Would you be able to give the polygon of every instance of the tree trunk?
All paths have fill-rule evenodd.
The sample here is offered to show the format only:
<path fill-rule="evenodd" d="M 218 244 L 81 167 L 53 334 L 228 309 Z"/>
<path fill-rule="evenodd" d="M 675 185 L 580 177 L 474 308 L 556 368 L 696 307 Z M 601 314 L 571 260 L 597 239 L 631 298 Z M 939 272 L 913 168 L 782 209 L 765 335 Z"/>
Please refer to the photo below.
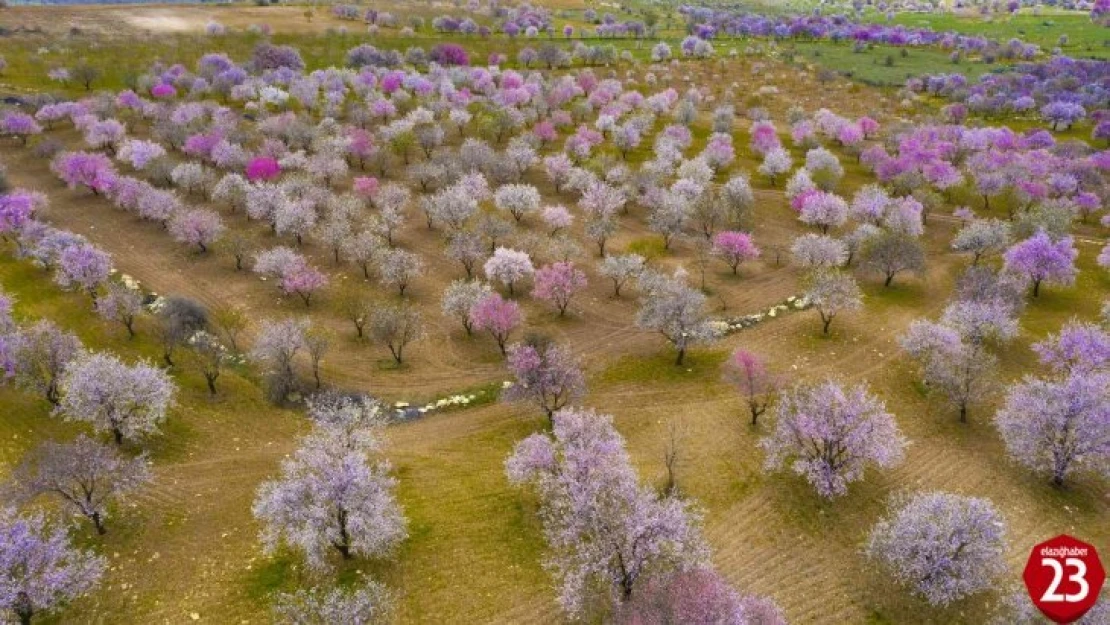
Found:
<path fill-rule="evenodd" d="M 678 352 L 675 364 L 677 366 L 683 365 L 686 352 L 686 347 L 678 348 Z"/>
<path fill-rule="evenodd" d="M 106 533 L 106 529 L 104 526 L 103 521 L 99 512 L 94 512 L 90 517 L 93 522 L 98 534 L 99 535 L 103 535 Z"/>
<path fill-rule="evenodd" d="M 121 430 L 117 426 L 112 428 L 112 431 L 115 443 L 118 445 L 123 445 L 123 435 Z"/>
<path fill-rule="evenodd" d="M 1033 297 L 1039 297 L 1039 287 L 1042 281 L 1038 279 L 1033 281 L 1033 288 L 1032 293 Z"/>
<path fill-rule="evenodd" d="M 894 273 L 888 273 L 884 282 L 884 287 L 889 287 L 892 283 L 894 277 Z"/>

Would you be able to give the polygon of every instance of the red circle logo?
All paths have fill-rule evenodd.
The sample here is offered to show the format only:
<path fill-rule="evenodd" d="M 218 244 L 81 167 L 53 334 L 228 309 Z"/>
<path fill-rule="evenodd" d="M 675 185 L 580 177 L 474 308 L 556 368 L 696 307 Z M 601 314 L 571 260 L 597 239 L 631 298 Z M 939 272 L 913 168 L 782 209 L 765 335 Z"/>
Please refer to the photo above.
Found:
<path fill-rule="evenodd" d="M 1060 535 L 1033 547 L 1023 573 L 1023 578 L 1033 603 L 1043 614 L 1056 623 L 1071 623 L 1079 619 L 1093 607 L 1098 600 L 1105 578 L 1105 571 L 1094 546 L 1067 535 Z"/>

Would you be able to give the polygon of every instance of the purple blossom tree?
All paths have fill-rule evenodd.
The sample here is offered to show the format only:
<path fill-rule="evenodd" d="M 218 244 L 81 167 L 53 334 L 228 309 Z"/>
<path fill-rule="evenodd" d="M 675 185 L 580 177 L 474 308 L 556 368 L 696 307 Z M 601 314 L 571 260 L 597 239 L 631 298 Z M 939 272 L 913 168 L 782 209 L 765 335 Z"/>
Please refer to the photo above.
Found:
<path fill-rule="evenodd" d="M 629 602 L 642 581 L 656 571 L 690 567 L 706 562 L 707 550 L 699 530 L 700 516 L 677 498 L 663 498 L 638 484 L 623 442 L 608 416 L 585 410 L 563 409 L 553 416 L 553 434 L 535 434 L 520 442 L 505 464 L 510 483 L 532 486 L 540 497 L 540 516 L 548 546 L 546 562 L 560 586 L 559 603 L 571 617 L 582 616 L 595 591 L 616 604 Z"/>
<path fill-rule="evenodd" d="M 890 514 L 875 525 L 869 536 L 866 551 L 869 557 L 879 561 L 895 579 L 934 606 L 943 606 L 980 591 L 993 587 L 994 581 L 1005 569 L 1005 526 L 1002 516 L 989 500 L 940 492 L 925 492 L 915 494 L 896 504 Z"/>
<path fill-rule="evenodd" d="M 523 316 L 518 304 L 511 300 L 506 300 L 496 293 L 490 293 L 479 300 L 470 310 L 470 322 L 472 327 L 479 331 L 488 331 L 497 343 L 502 355 L 507 355 L 506 345 L 508 338 L 512 331 L 522 324 Z"/>
<path fill-rule="evenodd" d="M 111 256 L 90 244 L 69 246 L 61 252 L 54 282 L 66 289 L 75 286 L 84 289 L 95 302 L 99 287 L 108 279 L 111 269 Z"/>
<path fill-rule="evenodd" d="M 11 136 L 19 139 L 22 145 L 26 146 L 29 138 L 42 133 L 42 128 L 38 123 L 33 116 L 17 111 L 6 111 L 0 119 L 0 134 Z"/>
<path fill-rule="evenodd" d="M 117 178 L 117 174 L 109 158 L 103 154 L 80 152 L 64 152 L 55 157 L 51 164 L 51 171 L 71 189 L 82 186 L 99 195 L 109 193 Z"/>
<path fill-rule="evenodd" d="M 536 271 L 532 293 L 532 297 L 549 303 L 557 308 L 560 316 L 563 316 L 574 295 L 586 288 L 587 280 L 584 272 L 576 268 L 573 262 L 557 262 L 551 265 L 545 265 Z"/>
<path fill-rule="evenodd" d="M 266 553 L 274 553 L 282 543 L 302 553 L 310 569 L 327 570 L 326 554 L 333 548 L 346 560 L 355 555 L 374 558 L 386 556 L 407 536 L 405 518 L 393 492 L 396 481 L 390 474 L 390 464 L 384 460 L 372 460 L 366 448 L 348 446 L 346 437 L 322 428 L 305 437 L 293 457 L 283 461 L 281 478 L 261 484 L 252 512 L 263 523 L 262 540 Z"/>
<path fill-rule="evenodd" d="M 1067 285 L 1073 285 L 1077 271 L 1075 263 L 1078 253 L 1073 244 L 1071 237 L 1066 237 L 1054 242 L 1045 232 L 1041 231 L 1031 237 L 1012 246 L 1004 255 L 1004 266 L 1007 271 L 1023 276 L 1032 287 L 1032 297 L 1038 297 L 1041 283 Z"/>
<path fill-rule="evenodd" d="M 157 433 L 159 424 L 166 419 L 176 388 L 171 378 L 162 370 L 143 362 L 128 366 L 113 355 L 93 353 L 79 358 L 67 367 L 61 381 L 62 396 L 56 411 L 69 420 L 90 422 L 97 432 L 111 432 L 117 445 L 122 445 L 125 438 L 134 439 Z"/>
<path fill-rule="evenodd" d="M 0 609 L 10 613 L 21 625 L 29 625 L 35 615 L 50 613 L 95 588 L 107 567 L 106 560 L 90 551 L 82 551 L 72 546 L 66 527 L 61 525 L 49 526 L 44 515 L 40 513 L 20 517 L 13 508 L 0 509 Z"/>
<path fill-rule="evenodd" d="M 521 344 L 515 344 L 508 349 L 507 365 L 514 378 L 514 383 L 503 391 L 501 397 L 503 401 L 532 403 L 545 412 L 552 425 L 555 412 L 580 399 L 585 393 L 586 387 L 585 378 L 580 365 L 568 348 L 545 341 L 531 341 Z"/>
<path fill-rule="evenodd" d="M 1094 324 L 1071 321 L 1064 326 L 1059 333 L 1032 345 L 1032 349 L 1038 354 L 1042 363 L 1052 368 L 1055 372 L 1063 374 L 1094 372 L 1106 369 L 1110 362 L 1110 332 Z"/>
<path fill-rule="evenodd" d="M 12 477 L 13 490 L 21 500 L 26 501 L 42 495 L 57 496 L 74 515 L 89 519 L 101 536 L 106 532 L 104 521 L 109 513 L 109 506 L 151 480 L 151 474 L 144 457 L 128 458 L 115 449 L 81 435 L 71 443 L 45 442 L 33 451 L 14 471 Z"/>
<path fill-rule="evenodd" d="M 747 233 L 735 231 L 723 231 L 714 235 L 712 242 L 712 251 L 729 265 L 734 275 L 738 274 L 738 266 L 746 260 L 754 260 L 760 256 L 760 250 L 755 245 L 751 236 Z"/>
<path fill-rule="evenodd" d="M 868 465 L 889 469 L 901 462 L 906 441 L 882 401 L 875 397 L 862 385 L 846 389 L 836 382 L 830 380 L 822 383 L 800 386 L 783 394 L 779 401 L 773 433 L 759 442 L 767 454 L 765 469 L 772 471 L 778 470 L 788 463 L 794 472 L 805 477 L 821 496 L 829 499 L 844 495 L 850 483 L 861 479 Z"/>
<path fill-rule="evenodd" d="M 1067 477 L 1075 473 L 1090 473 L 1110 477 L 1110 373 L 1105 370 L 1094 372 L 1078 369 L 1061 378 L 1048 379 L 1026 378 L 1011 388 L 1003 406 L 996 415 L 995 422 L 1009 454 L 1015 461 L 1033 471 L 1050 474 L 1055 486 L 1063 486 Z"/>
<path fill-rule="evenodd" d="M 757 355 L 744 349 L 736 349 L 724 365 L 724 379 L 737 388 L 750 413 L 752 427 L 757 426 L 759 417 L 768 409 L 777 394 L 780 383 L 776 376 L 769 372 L 763 359 Z"/>
<path fill-rule="evenodd" d="M 742 596 L 735 590 L 715 571 L 707 567 L 698 567 L 687 570 L 677 570 L 661 575 L 654 575 L 647 579 L 629 601 L 619 607 L 613 622 L 619 625 L 642 625 L 648 623 L 694 623 L 724 625 L 786 625 L 786 619 L 778 605 L 771 599 L 754 595 Z"/>

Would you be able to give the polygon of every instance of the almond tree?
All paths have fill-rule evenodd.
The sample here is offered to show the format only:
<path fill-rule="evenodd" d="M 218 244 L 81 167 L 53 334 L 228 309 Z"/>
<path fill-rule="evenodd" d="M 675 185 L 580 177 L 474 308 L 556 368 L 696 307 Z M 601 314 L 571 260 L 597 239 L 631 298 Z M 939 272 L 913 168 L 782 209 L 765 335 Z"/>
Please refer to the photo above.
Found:
<path fill-rule="evenodd" d="M 2 508 L 0 512 L 0 609 L 10 613 L 21 625 L 30 625 L 34 616 L 53 612 L 70 601 L 84 595 L 96 587 L 107 567 L 107 561 L 91 551 L 82 551 L 73 546 L 64 525 L 49 525 L 42 512 L 20 517 L 13 508 Z"/>
<path fill-rule="evenodd" d="M 1074 247 L 1071 237 L 1066 237 L 1054 242 L 1045 232 L 1041 231 L 1033 236 L 1016 244 L 1004 253 L 1005 270 L 1025 277 L 1032 288 L 1032 297 L 1038 297 L 1041 283 L 1068 285 L 1073 284 L 1077 271 L 1075 265 L 1078 252 Z"/>
<path fill-rule="evenodd" d="M 468 336 L 472 335 L 473 327 L 471 312 L 477 303 L 492 292 L 489 286 L 478 281 L 455 280 L 444 289 L 441 305 L 442 311 L 445 316 L 460 320 Z"/>
<path fill-rule="evenodd" d="M 507 355 L 506 344 L 509 336 L 514 329 L 521 325 L 523 318 L 518 304 L 511 300 L 506 300 L 496 293 L 491 293 L 478 300 L 470 310 L 470 319 L 472 327 L 479 331 L 488 331 L 495 340 L 503 356 Z"/>
<path fill-rule="evenodd" d="M 8 357 L 10 361 L 10 373 L 18 387 L 41 394 L 52 404 L 57 405 L 60 399 L 59 388 L 63 374 L 71 363 L 83 355 L 84 349 L 76 335 L 62 330 L 52 322 L 45 319 L 8 337 L 7 344 Z"/>
<path fill-rule="evenodd" d="M 533 403 L 543 410 L 550 421 L 555 412 L 585 395 L 585 378 L 579 364 L 567 348 L 553 343 L 534 341 L 511 346 L 508 351 L 507 365 L 514 378 L 514 383 L 502 392 L 502 401 L 525 401 Z"/>
<path fill-rule="evenodd" d="M 760 251 L 755 245 L 750 235 L 746 233 L 734 231 L 722 231 L 712 237 L 713 253 L 721 258 L 731 267 L 733 275 L 737 274 L 739 265 L 746 260 L 752 260 L 759 257 Z"/>
<path fill-rule="evenodd" d="M 280 593 L 276 598 L 273 608 L 273 621 L 279 625 L 349 624 L 369 625 L 375 623 L 389 623 L 395 609 L 396 597 L 385 585 L 366 579 L 351 588 L 334 587 L 326 590 L 316 587 L 306 590 L 302 589 L 291 593 Z"/>
<path fill-rule="evenodd" d="M 780 470 L 784 466 L 790 466 L 794 472 L 805 477 L 821 497 L 831 499 L 846 494 L 849 483 L 862 479 L 866 468 L 871 465 L 888 469 L 902 462 L 906 441 L 884 404 L 862 385 L 846 389 L 836 382 L 830 380 L 822 383 L 798 386 L 784 394 L 779 400 L 775 424 L 771 435 L 762 439 L 759 444 L 767 454 L 765 468 L 770 471 Z"/>
<path fill-rule="evenodd" d="M 643 273 L 646 261 L 642 256 L 635 254 L 626 254 L 624 255 L 611 255 L 604 258 L 599 265 L 598 272 L 603 276 L 610 279 L 614 285 L 614 297 L 621 297 L 621 288 L 629 281 L 637 278 Z"/>
<path fill-rule="evenodd" d="M 120 323 L 127 329 L 129 338 L 135 338 L 134 322 L 144 309 L 143 297 L 142 293 L 121 283 L 112 282 L 108 284 L 107 294 L 98 298 L 96 305 L 96 312 L 103 318 L 110 321 L 116 321 Z"/>
<path fill-rule="evenodd" d="M 410 306 L 402 305 L 389 305 L 376 308 L 371 315 L 369 332 L 372 339 L 387 346 L 397 365 L 401 365 L 403 361 L 404 349 L 410 343 L 423 337 L 424 333 L 423 324 L 419 312 Z"/>
<path fill-rule="evenodd" d="M 536 271 L 532 293 L 533 297 L 550 303 L 558 309 L 559 316 L 563 316 L 573 296 L 587 286 L 586 276 L 584 272 L 576 268 L 572 262 L 557 262 L 551 265 L 545 265 Z"/>
<path fill-rule="evenodd" d="M 355 556 L 378 558 L 390 554 L 407 535 L 405 518 L 393 492 L 396 484 L 387 461 L 372 459 L 367 448 L 349 446 L 345 437 L 328 428 L 318 428 L 304 439 L 293 457 L 282 462 L 280 478 L 262 484 L 253 506 L 253 515 L 263 523 L 262 537 L 265 553 L 272 554 L 283 544 L 304 555 L 309 568 L 319 571 L 329 569 L 326 554 L 334 548 L 345 560 Z"/>
<path fill-rule="evenodd" d="M 144 362 L 128 366 L 113 355 L 95 353 L 80 358 L 66 368 L 61 384 L 62 396 L 56 411 L 69 420 L 90 422 L 97 432 L 111 432 L 117 445 L 122 445 L 124 439 L 134 439 L 158 433 L 158 426 L 166 419 L 168 409 L 172 405 L 176 387 L 168 375 L 162 370 Z"/>
<path fill-rule="evenodd" d="M 145 457 L 127 458 L 114 448 L 103 445 L 80 434 L 72 443 L 45 442 L 28 455 L 12 473 L 12 490 L 24 501 L 46 494 L 56 496 L 76 515 L 85 517 L 93 523 L 98 533 L 102 535 L 106 532 L 104 521 L 108 514 L 109 505 L 122 499 L 152 479 Z"/>
<path fill-rule="evenodd" d="M 764 362 L 757 354 L 741 349 L 736 349 L 725 364 L 724 378 L 735 386 L 746 403 L 751 417 L 751 426 L 756 426 L 759 418 L 767 409 L 773 401 L 778 389 L 779 381 L 768 371 Z"/>
<path fill-rule="evenodd" d="M 704 294 L 690 287 L 679 279 L 656 275 L 641 276 L 640 285 L 642 293 L 640 309 L 635 322 L 639 328 L 658 332 L 672 344 L 677 352 L 675 364 L 680 367 L 690 346 L 700 343 L 709 343 L 715 341 L 719 334 L 708 320 Z"/>
<path fill-rule="evenodd" d="M 846 272 L 836 269 L 815 271 L 808 279 L 808 287 L 804 297 L 818 311 L 823 325 L 822 329 L 824 335 L 828 335 L 830 326 L 836 316 L 845 311 L 854 311 L 862 309 L 862 294 L 854 278 Z"/>
<path fill-rule="evenodd" d="M 1063 486 L 1067 477 L 1075 473 L 1091 473 L 1105 477 L 1110 476 L 1110 371 L 1104 367 L 1100 370 L 1078 368 L 1068 371 L 1059 377 L 1044 379 L 1027 377 L 1011 388 L 1003 406 L 996 415 L 995 421 L 1010 456 L 1020 464 L 1035 472 L 1049 474 L 1054 485 Z"/>
<path fill-rule="evenodd" d="M 944 606 L 970 595 L 993 587 L 996 578 L 1005 570 L 1005 525 L 1001 515 L 989 500 L 940 492 L 916 493 L 903 501 L 896 501 L 891 513 L 875 525 L 870 534 L 866 548 L 868 556 L 879 561 L 895 579 L 934 606 Z"/>
<path fill-rule="evenodd" d="M 484 265 L 484 271 L 488 279 L 498 281 L 507 286 L 510 296 L 514 295 L 514 285 L 520 281 L 532 275 L 535 271 L 529 255 L 525 252 L 502 247 L 498 247 Z"/>
<path fill-rule="evenodd" d="M 609 417 L 589 410 L 564 409 L 554 414 L 552 434 L 535 434 L 520 442 L 505 464 L 510 483 L 534 488 L 540 499 L 540 515 L 548 548 L 546 563 L 560 586 L 559 603 L 571 618 L 582 617 L 595 592 L 617 605 L 629 601 L 644 578 L 657 571 L 691 567 L 705 562 L 709 553 L 699 531 L 700 516 L 680 500 L 670 497 L 662 498 L 652 490 L 639 485 L 622 440 Z"/>

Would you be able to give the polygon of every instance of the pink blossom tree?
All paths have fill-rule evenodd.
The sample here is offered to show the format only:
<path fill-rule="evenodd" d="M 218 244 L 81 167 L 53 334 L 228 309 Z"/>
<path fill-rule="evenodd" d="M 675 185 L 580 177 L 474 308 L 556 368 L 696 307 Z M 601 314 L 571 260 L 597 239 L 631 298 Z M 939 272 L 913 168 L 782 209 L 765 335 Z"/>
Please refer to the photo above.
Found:
<path fill-rule="evenodd" d="M 523 318 L 519 305 L 511 300 L 506 300 L 496 293 L 491 293 L 478 300 L 470 310 L 470 322 L 473 328 L 479 331 L 488 331 L 497 343 L 502 355 L 507 355 L 506 344 L 511 332 L 522 324 Z"/>
<path fill-rule="evenodd" d="M 573 296 L 587 287 L 587 280 L 584 272 L 576 268 L 572 262 L 557 262 L 551 265 L 546 265 L 537 270 L 535 274 L 535 281 L 532 293 L 533 297 L 550 303 L 558 309 L 559 315 L 563 316 Z"/>
<path fill-rule="evenodd" d="M 42 133 L 42 128 L 35 119 L 34 117 L 28 114 L 16 111 L 6 111 L 0 118 L 0 134 L 11 136 L 19 139 L 22 145 L 26 146 L 30 137 Z"/>
<path fill-rule="evenodd" d="M 816 384 L 799 386 L 783 395 L 779 401 L 774 428 L 771 435 L 761 440 L 760 445 L 767 454 L 765 469 L 773 471 L 788 465 L 811 484 L 820 496 L 831 499 L 845 494 L 849 484 L 862 478 L 866 468 L 872 465 L 882 468 L 890 468 L 902 462 L 906 441 L 899 431 L 892 415 L 887 411 L 882 401 L 872 395 L 864 385 L 846 388 L 830 380 Z"/>

